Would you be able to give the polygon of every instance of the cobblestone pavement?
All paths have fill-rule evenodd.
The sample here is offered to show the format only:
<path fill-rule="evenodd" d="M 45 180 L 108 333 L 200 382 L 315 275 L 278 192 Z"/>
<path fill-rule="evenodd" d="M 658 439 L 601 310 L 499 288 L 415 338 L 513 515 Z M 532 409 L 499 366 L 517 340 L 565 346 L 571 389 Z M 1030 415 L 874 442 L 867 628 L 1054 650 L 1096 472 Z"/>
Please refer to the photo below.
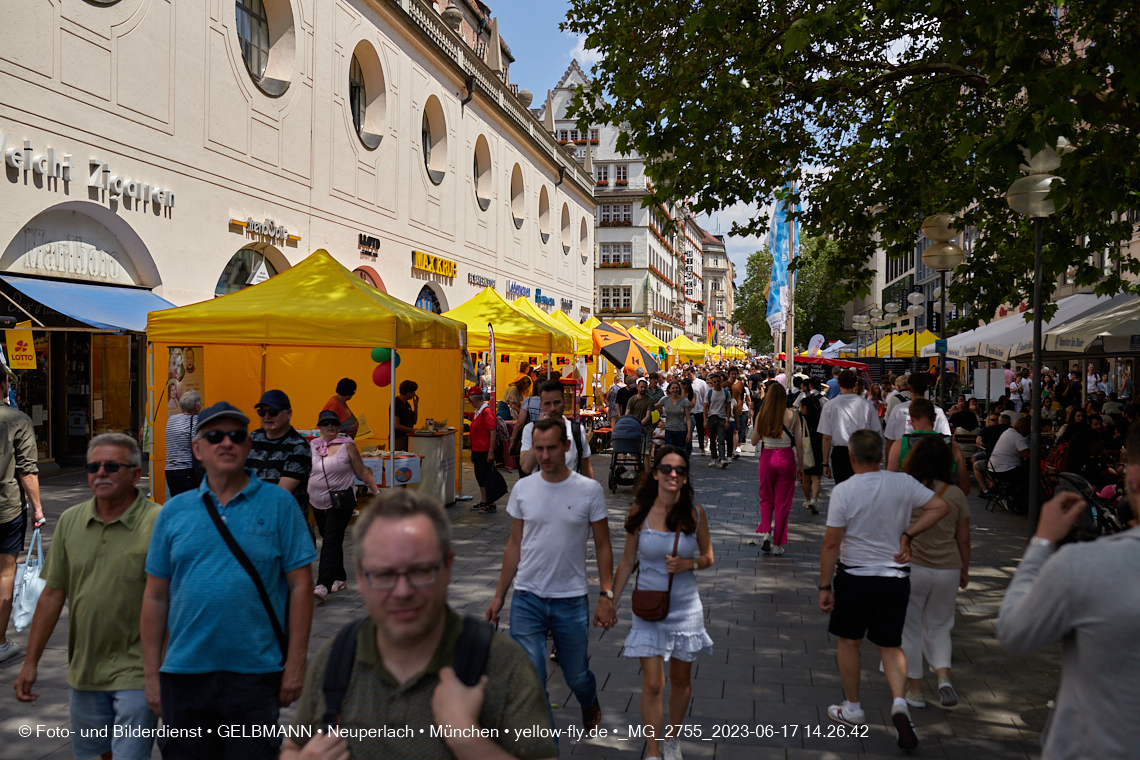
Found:
<path fill-rule="evenodd" d="M 695 664 L 688 726 L 701 728 L 702 738 L 682 741 L 684 757 L 723 760 L 841 760 L 900 756 L 888 719 L 891 700 L 872 645 L 864 643 L 863 703 L 870 724 L 866 737 L 836 738 L 825 709 L 843 698 L 835 660 L 836 644 L 817 605 L 819 547 L 825 524 L 826 490 L 819 517 L 803 509 L 799 491 L 791 514 L 788 552 L 780 558 L 762 554 L 754 533 L 758 517 L 755 458 L 748 451 L 725 470 L 707 468 L 707 457 L 694 456 L 693 478 L 698 498 L 708 512 L 716 557 L 715 567 L 698 575 L 714 652 Z M 973 549 L 970 586 L 959 594 L 954 639 L 954 681 L 962 703 L 950 711 L 937 706 L 912 711 L 921 742 L 915 758 L 1031 758 L 1039 756 L 1039 735 L 1059 680 L 1059 646 L 1028 658 L 1004 653 L 995 640 L 995 616 L 1024 544 L 1024 518 L 985 513 L 979 500 L 972 497 Z M 72 757 L 69 739 L 18 736 L 20 726 L 67 727 L 66 610 L 40 664 L 37 703 L 17 703 L 10 689 L 24 657 L 0 664 L 0 760 Z M 640 663 L 620 656 L 630 623 L 628 594 L 619 609 L 619 625 L 608 633 L 598 629 L 592 634 L 591 667 L 597 678 L 607 737 L 575 742 L 561 740 L 561 757 L 640 758 L 645 754 L 642 740 L 629 738 L 629 729 L 639 725 Z M 462 611 L 481 615 L 493 593 L 511 520 L 502 508 L 495 516 L 470 513 L 466 501 L 452 507 L 457 558 L 450 603 Z M 343 625 L 364 613 L 352 580 L 349 588 L 316 607 L 310 648 L 312 652 Z M 76 474 L 45 481 L 44 490 L 49 517 L 86 497 L 85 480 Z M 547 683 L 559 727 L 581 726 L 580 709 L 556 667 Z M 623 544 L 621 525 L 631 495 L 628 488 L 608 497 L 616 563 Z M 594 456 L 595 473 L 604 484 L 610 457 Z M 746 726 L 751 736 L 713 736 L 720 725 L 737 734 Z M 464 472 L 465 493 L 476 493 L 469 464 Z M 27 635 L 8 632 L 23 648 Z M 928 673 L 926 693 L 930 696 L 936 683 Z M 353 556 L 347 541 L 346 562 Z"/>

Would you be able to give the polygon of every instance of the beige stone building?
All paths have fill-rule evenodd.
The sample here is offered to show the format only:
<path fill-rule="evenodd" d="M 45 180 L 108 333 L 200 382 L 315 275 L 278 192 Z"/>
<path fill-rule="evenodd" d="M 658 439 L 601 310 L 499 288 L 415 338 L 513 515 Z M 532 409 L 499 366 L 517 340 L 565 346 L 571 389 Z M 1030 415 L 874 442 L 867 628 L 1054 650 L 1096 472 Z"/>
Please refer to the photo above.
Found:
<path fill-rule="evenodd" d="M 90 435 L 105 430 L 139 431 L 145 379 L 145 312 L 166 300 L 179 306 L 225 294 L 272 277 L 320 248 L 392 296 L 439 312 L 457 306 L 488 285 L 579 316 L 593 305 L 595 183 L 529 112 L 530 96 L 509 83 L 510 52 L 484 3 L 469 0 L 4 0 L 0 40 L 0 133 L 5 166 L 0 189 L 0 313 L 32 321 L 38 367 L 20 373 L 20 407 L 34 416 L 43 458 L 80 456 Z"/>

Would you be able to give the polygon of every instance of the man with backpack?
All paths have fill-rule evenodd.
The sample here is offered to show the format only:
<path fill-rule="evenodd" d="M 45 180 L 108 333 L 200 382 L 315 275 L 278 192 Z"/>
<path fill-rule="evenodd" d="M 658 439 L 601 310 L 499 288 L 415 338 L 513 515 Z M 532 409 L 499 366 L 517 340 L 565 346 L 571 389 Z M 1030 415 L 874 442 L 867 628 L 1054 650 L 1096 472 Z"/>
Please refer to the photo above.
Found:
<path fill-rule="evenodd" d="M 719 464 L 722 468 L 727 468 L 729 461 L 729 448 L 731 441 L 728 437 L 726 422 L 732 415 L 733 400 L 729 389 L 721 387 L 722 375 L 714 372 L 709 377 L 710 388 L 705 399 L 706 418 L 709 432 L 711 460 L 708 466 L 713 467 Z"/>
<path fill-rule="evenodd" d="M 350 757 L 360 760 L 391 757 L 504 759 L 509 758 L 555 758 L 558 748 L 552 738 L 522 735 L 512 729 L 535 726 L 549 728 L 550 715 L 543 688 L 524 650 L 506 634 L 494 632 L 490 625 L 473 617 L 463 618 L 446 603 L 454 562 L 449 519 L 439 502 L 421 493 L 398 489 L 376 499 L 360 514 L 354 528 L 356 578 L 369 617 L 347 626 L 313 655 L 294 721 L 296 736 L 285 741 L 281 759 Z M 351 745 L 329 726 L 345 731 L 372 732 L 352 735 Z"/>
<path fill-rule="evenodd" d="M 910 415 L 913 431 L 894 442 L 887 452 L 888 471 L 901 472 L 905 463 L 907 455 L 917 440 L 922 436 L 941 435 L 951 448 L 954 460 L 953 469 L 959 486 L 965 495 L 969 496 L 970 490 L 969 470 L 961 447 L 950 435 L 943 435 L 935 431 L 935 406 L 929 399 L 919 398 L 910 403 Z"/>
<path fill-rule="evenodd" d="M 566 465 L 573 472 L 578 472 L 593 480 L 594 474 L 590 457 L 592 453 L 586 432 L 578 422 L 569 421 L 570 433 L 570 446 L 566 453 Z M 564 419 L 565 398 L 563 390 L 564 386 L 558 381 L 548 381 L 540 388 L 541 414 L 540 419 Z M 536 457 L 532 450 L 532 440 L 535 420 L 526 424 L 522 433 L 519 463 L 521 472 L 524 476 L 533 473 L 538 467 Z"/>

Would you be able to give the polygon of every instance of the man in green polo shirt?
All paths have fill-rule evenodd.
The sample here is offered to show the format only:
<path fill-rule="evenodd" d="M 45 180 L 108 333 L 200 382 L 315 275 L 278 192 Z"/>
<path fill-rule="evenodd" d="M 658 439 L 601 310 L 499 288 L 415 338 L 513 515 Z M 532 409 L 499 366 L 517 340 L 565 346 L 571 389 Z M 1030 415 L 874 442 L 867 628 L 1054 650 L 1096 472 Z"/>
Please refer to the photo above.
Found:
<path fill-rule="evenodd" d="M 41 577 L 46 581 L 32 620 L 26 659 L 14 685 L 18 700 L 32 702 L 40 695 L 31 692 L 37 677 L 37 665 L 67 600 L 69 607 L 69 697 L 73 747 L 76 758 L 100 756 L 117 760 L 149 760 L 157 718 L 146 702 L 140 630 L 140 615 L 146 579 L 145 560 L 152 530 L 160 508 L 137 487 L 141 474 L 141 454 L 137 441 L 126 435 L 109 433 L 93 437 L 87 451 L 88 482 L 95 498 L 67 509 L 59 519 Z M 118 733 L 137 733 L 141 736 L 115 736 L 119 726 L 143 730 Z"/>
<path fill-rule="evenodd" d="M 285 741 L 280 760 L 311 760 L 403 758 L 409 760 L 506 760 L 513 757 L 534 760 L 557 757 L 544 690 L 525 651 L 505 634 L 494 632 L 481 683 L 469 688 L 459 680 L 452 665 L 463 628 L 462 618 L 446 604 L 455 556 L 450 544 L 450 522 L 440 503 L 423 494 L 399 490 L 377 498 L 358 518 L 354 531 L 357 587 L 370 616 L 359 632 L 352 675 L 340 709 L 339 729 L 351 738 L 330 735 L 322 721 L 326 708 L 322 685 L 333 642 L 326 643 L 311 660 L 293 726 L 299 736 Z"/>

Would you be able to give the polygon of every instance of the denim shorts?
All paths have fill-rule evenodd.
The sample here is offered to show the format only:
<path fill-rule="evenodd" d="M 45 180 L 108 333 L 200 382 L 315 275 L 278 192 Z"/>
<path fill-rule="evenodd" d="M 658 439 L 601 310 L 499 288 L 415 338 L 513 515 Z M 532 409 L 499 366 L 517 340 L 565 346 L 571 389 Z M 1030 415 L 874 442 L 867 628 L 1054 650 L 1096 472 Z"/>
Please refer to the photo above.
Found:
<path fill-rule="evenodd" d="M 116 736 L 116 730 L 124 734 L 131 733 L 130 729 L 142 729 L 152 731 L 156 727 L 158 718 L 149 707 L 143 690 L 83 691 L 68 687 L 73 749 L 76 758 L 94 758 L 110 751 L 116 760 L 150 760 L 154 740 L 152 736 L 143 737 L 124 735 Z"/>

